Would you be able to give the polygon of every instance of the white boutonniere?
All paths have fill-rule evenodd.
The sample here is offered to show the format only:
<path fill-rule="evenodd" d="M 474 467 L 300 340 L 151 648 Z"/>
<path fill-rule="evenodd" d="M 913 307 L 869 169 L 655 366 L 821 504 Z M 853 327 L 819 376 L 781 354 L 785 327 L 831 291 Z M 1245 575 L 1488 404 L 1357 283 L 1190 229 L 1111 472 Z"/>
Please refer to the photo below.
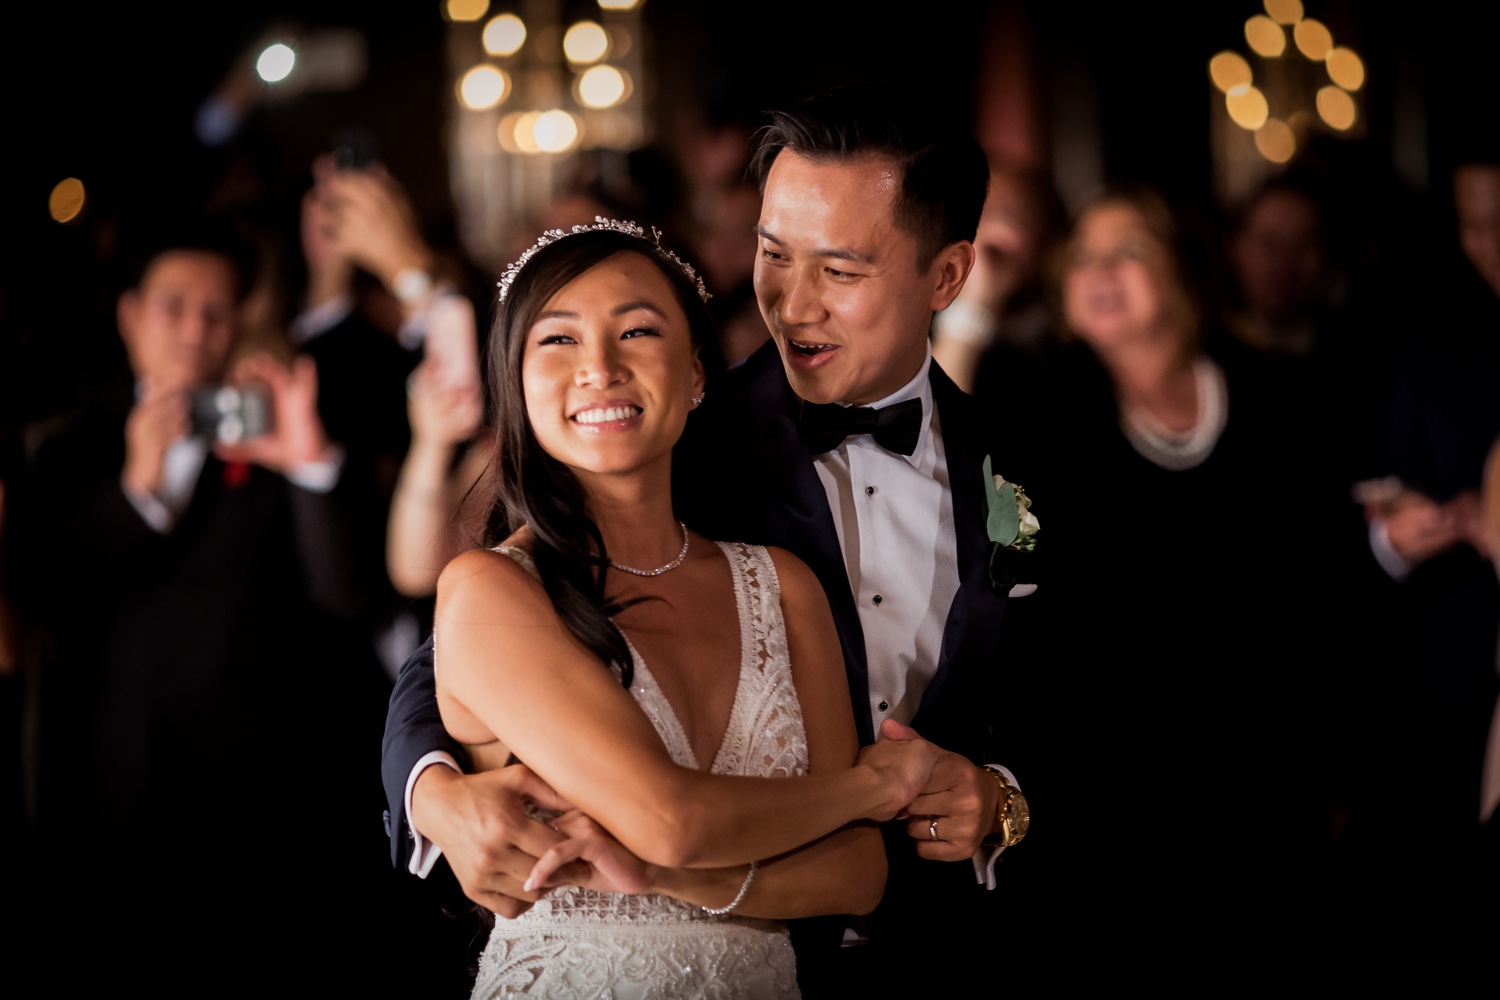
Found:
<path fill-rule="evenodd" d="M 986 525 L 988 538 L 1002 548 L 1031 553 L 1036 547 L 1036 535 L 1040 527 L 1038 518 L 1031 512 L 1031 501 L 1020 484 L 1008 482 L 1001 476 L 993 473 L 990 456 L 986 456 L 983 465 L 986 496 Z"/>

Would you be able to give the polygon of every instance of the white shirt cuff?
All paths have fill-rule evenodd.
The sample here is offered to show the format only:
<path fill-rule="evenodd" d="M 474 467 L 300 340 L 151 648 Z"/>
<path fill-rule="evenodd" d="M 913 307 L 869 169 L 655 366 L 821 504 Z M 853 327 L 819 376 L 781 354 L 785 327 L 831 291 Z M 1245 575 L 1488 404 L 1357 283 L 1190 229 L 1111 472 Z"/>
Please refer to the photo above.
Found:
<path fill-rule="evenodd" d="M 345 458 L 345 450 L 337 444 L 330 444 L 322 459 L 316 461 L 299 463 L 288 470 L 285 477 L 290 483 L 310 492 L 324 494 L 332 491 L 337 484 Z"/>
<path fill-rule="evenodd" d="M 1004 845 L 982 845 L 971 858 L 975 871 L 977 884 L 983 885 L 989 890 L 993 890 L 997 885 L 994 871 L 996 863 L 1005 849 Z M 1008 782 L 1019 791 L 1020 786 L 1013 773 L 1006 767 L 996 764 L 987 765 L 1004 774 Z"/>
<path fill-rule="evenodd" d="M 346 293 L 338 295 L 333 298 L 305 310 L 293 320 L 289 330 L 289 337 L 295 345 L 301 346 L 340 324 L 354 311 L 354 299 Z"/>
<path fill-rule="evenodd" d="M 1397 582 L 1403 582 L 1415 568 L 1415 564 L 1399 554 L 1391 543 L 1386 523 L 1383 518 L 1375 518 L 1369 524 L 1369 544 L 1375 560 L 1386 573 Z"/>
<path fill-rule="evenodd" d="M 404 805 L 407 829 L 413 841 L 408 869 L 413 874 L 425 879 L 441 854 L 441 848 L 426 839 L 410 822 L 413 790 L 418 777 L 429 765 L 444 764 L 458 771 L 462 770 L 452 756 L 445 751 L 433 751 L 420 758 L 411 771 L 404 791 Z"/>
<path fill-rule="evenodd" d="M 171 530 L 173 518 L 167 506 L 158 498 L 148 493 L 140 493 L 132 490 L 125 485 L 122 478 L 121 488 L 127 500 L 147 525 L 159 534 L 167 534 Z"/>

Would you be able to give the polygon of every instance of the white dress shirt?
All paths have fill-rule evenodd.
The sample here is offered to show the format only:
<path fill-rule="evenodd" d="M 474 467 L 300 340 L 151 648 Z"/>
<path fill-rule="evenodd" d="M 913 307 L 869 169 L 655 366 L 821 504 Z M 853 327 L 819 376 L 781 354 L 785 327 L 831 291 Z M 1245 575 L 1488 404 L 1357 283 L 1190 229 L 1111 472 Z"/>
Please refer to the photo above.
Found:
<path fill-rule="evenodd" d="M 931 348 L 916 375 L 900 390 L 870 405 L 876 410 L 912 399 L 921 400 L 923 417 L 916 449 L 907 457 L 878 446 L 871 434 L 852 435 L 831 451 L 814 457 L 814 464 L 829 502 L 865 639 L 871 729 L 878 736 L 883 718 L 910 724 L 937 669 L 948 614 L 960 584 L 951 487 L 939 419 L 930 389 Z M 973 859 L 978 882 L 994 888 L 994 863 L 1003 849 L 982 847 Z M 1014 785 L 1016 780 L 1007 769 L 1001 768 Z"/>
<path fill-rule="evenodd" d="M 168 448 L 164 459 L 162 483 L 155 493 L 143 493 L 125 486 L 122 474 L 121 487 L 128 501 L 146 524 L 159 534 L 168 534 L 189 506 L 210 449 L 210 441 L 204 436 L 188 436 L 173 442 Z M 341 445 L 330 444 L 321 460 L 300 463 L 285 473 L 285 478 L 294 485 L 313 493 L 328 493 L 336 486 L 340 477 L 345 456 Z"/>

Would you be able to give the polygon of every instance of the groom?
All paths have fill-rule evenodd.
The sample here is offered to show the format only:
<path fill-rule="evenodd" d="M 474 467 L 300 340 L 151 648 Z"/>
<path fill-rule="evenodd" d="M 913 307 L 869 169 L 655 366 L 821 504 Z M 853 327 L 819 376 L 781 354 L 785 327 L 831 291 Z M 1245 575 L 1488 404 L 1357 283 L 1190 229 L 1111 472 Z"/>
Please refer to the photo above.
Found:
<path fill-rule="evenodd" d="M 955 299 L 975 261 L 974 238 L 989 176 L 984 154 L 968 136 L 940 133 L 920 117 L 902 115 L 876 93 L 851 87 L 776 112 L 760 136 L 755 163 L 764 191 L 755 275 L 755 293 L 774 340 L 733 373 L 720 405 L 737 427 L 694 472 L 710 503 L 684 516 L 709 534 L 783 545 L 809 564 L 825 586 L 838 628 L 862 742 L 909 724 L 948 753 L 905 820 L 886 824 L 890 874 L 883 904 L 856 929 L 828 921 L 799 928 L 799 975 L 807 988 L 863 974 L 885 986 L 935 984 L 992 948 L 1006 894 L 993 890 L 995 856 L 1019 837 L 1025 804 L 1010 772 L 996 764 L 1023 761 L 1027 750 L 1015 743 L 1023 718 L 1011 703 L 1017 672 L 999 656 L 1000 632 L 1011 590 L 1006 572 L 994 573 L 985 522 L 985 459 L 1005 473 L 1005 453 L 979 436 L 990 424 L 930 359 L 928 336 L 932 315 Z M 395 859 L 424 876 L 441 848 L 468 896 L 502 915 L 516 915 L 535 897 L 520 889 L 531 864 L 559 835 L 523 817 L 526 796 L 547 797 L 551 791 L 522 765 L 467 777 L 453 765 L 435 705 L 430 645 L 408 662 L 392 696 L 383 759 Z M 839 937 L 871 946 L 838 950 Z"/>

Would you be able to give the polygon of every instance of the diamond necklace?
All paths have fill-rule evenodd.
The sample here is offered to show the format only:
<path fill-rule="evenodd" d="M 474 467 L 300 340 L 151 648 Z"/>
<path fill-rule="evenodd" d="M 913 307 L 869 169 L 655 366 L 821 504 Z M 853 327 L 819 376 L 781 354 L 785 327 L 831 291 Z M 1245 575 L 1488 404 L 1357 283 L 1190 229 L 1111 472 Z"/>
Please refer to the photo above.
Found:
<path fill-rule="evenodd" d="M 624 565 L 611 560 L 610 565 L 614 568 L 637 576 L 648 577 L 657 576 L 679 567 L 683 562 L 688 552 L 689 546 L 689 535 L 684 523 L 679 520 L 679 525 L 683 534 L 683 546 L 675 558 L 663 566 L 650 570 L 643 570 Z"/>

